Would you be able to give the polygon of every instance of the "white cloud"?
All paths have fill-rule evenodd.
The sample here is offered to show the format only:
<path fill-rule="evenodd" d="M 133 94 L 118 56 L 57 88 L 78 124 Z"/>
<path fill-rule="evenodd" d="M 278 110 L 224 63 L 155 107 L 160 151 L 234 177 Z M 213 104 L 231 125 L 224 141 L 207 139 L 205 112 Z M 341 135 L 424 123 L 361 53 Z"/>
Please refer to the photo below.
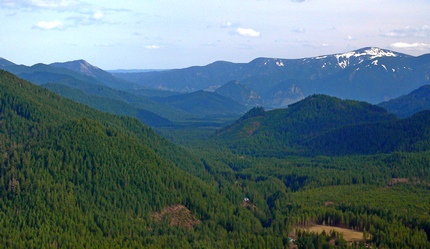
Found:
<path fill-rule="evenodd" d="M 430 37 L 430 26 L 426 25 L 421 26 L 423 27 L 409 27 L 409 26 L 399 29 L 395 29 L 389 32 L 382 34 L 382 36 L 389 37 L 416 37 L 425 38 Z"/>
<path fill-rule="evenodd" d="M 60 21 L 56 20 L 54 21 L 49 21 L 51 22 L 44 21 L 40 21 L 36 23 L 33 27 L 33 28 L 45 30 L 60 29 L 64 28 L 63 27 L 63 25 Z"/>
<path fill-rule="evenodd" d="M 104 14 L 100 11 L 96 11 L 93 15 L 92 18 L 95 20 L 99 20 L 103 18 Z"/>
<path fill-rule="evenodd" d="M 430 49 L 430 44 L 422 43 L 409 43 L 401 42 L 397 42 L 392 44 L 389 46 L 393 48 L 404 49 Z"/>
<path fill-rule="evenodd" d="M 66 18 L 66 22 L 67 20 L 69 22 L 67 26 L 68 28 L 73 27 L 84 25 L 84 26 L 89 25 L 111 24 L 116 24 L 115 22 L 109 21 L 104 20 L 104 13 L 100 11 L 96 11 L 94 12 L 90 12 L 81 14 L 77 14 Z"/>
<path fill-rule="evenodd" d="M 143 47 L 146 49 L 152 49 L 150 50 L 156 49 L 160 49 L 164 47 L 160 45 L 147 45 Z"/>
<path fill-rule="evenodd" d="M 240 35 L 245 36 L 254 37 L 258 37 L 260 36 L 260 32 L 253 30 L 255 29 L 247 28 L 237 28 L 236 30 Z"/>

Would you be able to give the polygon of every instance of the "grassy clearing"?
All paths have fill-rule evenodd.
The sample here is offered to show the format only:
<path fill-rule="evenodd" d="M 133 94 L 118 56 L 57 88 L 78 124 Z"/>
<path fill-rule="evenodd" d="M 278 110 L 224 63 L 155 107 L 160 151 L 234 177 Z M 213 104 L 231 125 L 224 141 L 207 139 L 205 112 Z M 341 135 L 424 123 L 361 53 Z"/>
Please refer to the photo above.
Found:
<path fill-rule="evenodd" d="M 301 228 L 301 230 L 304 230 L 310 232 L 314 232 L 319 234 L 324 231 L 327 233 L 331 233 L 329 232 L 333 230 L 335 231 L 343 234 L 345 240 L 349 242 L 358 241 L 363 239 L 363 232 L 354 231 L 354 230 L 337 227 L 331 226 L 316 225 L 309 227 L 305 228 Z"/>

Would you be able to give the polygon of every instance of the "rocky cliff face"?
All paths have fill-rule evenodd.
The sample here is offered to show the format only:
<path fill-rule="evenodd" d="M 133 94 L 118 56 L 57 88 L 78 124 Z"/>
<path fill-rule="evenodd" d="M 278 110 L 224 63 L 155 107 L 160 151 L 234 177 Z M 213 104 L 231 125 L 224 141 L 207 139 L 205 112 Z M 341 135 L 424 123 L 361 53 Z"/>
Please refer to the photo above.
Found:
<path fill-rule="evenodd" d="M 305 98 L 305 96 L 301 90 L 300 88 L 293 84 L 284 89 L 280 89 L 274 92 L 270 98 L 268 98 L 267 105 L 273 108 L 281 107 L 285 107 L 291 104 L 301 100 Z"/>

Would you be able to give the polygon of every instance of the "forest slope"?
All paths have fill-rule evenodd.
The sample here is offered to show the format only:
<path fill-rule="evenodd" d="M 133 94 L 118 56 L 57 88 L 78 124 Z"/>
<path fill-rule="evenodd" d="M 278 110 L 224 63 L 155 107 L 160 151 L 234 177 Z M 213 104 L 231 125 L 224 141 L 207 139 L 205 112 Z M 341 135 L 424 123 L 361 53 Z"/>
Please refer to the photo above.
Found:
<path fill-rule="evenodd" d="M 226 247 L 233 245 L 239 248 L 242 241 L 239 230 L 246 233 L 259 230 L 254 218 L 247 210 L 237 209 L 234 216 L 228 216 L 235 208 L 232 203 L 217 193 L 213 187 L 181 169 L 187 167 L 191 173 L 195 165 L 200 163 L 159 136 L 152 130 L 134 119 L 106 114 L 62 98 L 48 90 L 35 86 L 4 71 L 0 71 L 0 149 L 1 153 L 0 164 L 0 217 L 0 244 L 13 248 L 34 247 L 42 245 L 49 247 L 140 247 L 145 246 L 172 247 Z M 198 221 L 190 234 L 186 228 L 172 228 L 167 221 L 157 221 L 152 218 L 153 213 L 171 205 L 184 205 Z M 204 174 L 195 168 L 196 174 L 204 178 Z M 210 229 L 213 225 L 218 229 Z"/>
<path fill-rule="evenodd" d="M 309 157 L 285 156 L 281 158 L 235 155 L 221 144 L 216 145 L 206 140 L 192 151 L 174 145 L 135 119 L 103 113 L 63 98 L 45 89 L 36 86 L 0 70 L 0 244 L 9 248 L 59 247 L 112 248 L 280 248 L 289 246 L 288 235 L 295 227 L 313 223 L 345 227 L 371 233 L 371 247 L 402 248 L 429 248 L 430 220 L 428 212 L 429 154 L 425 152 L 399 152 L 388 154 L 367 156 L 327 157 L 323 156 Z M 313 107 L 326 115 L 335 110 L 342 114 L 345 110 L 354 110 L 348 118 L 360 125 L 373 124 L 368 120 L 379 120 L 390 123 L 398 120 L 380 108 L 361 102 L 346 102 L 326 96 L 315 96 L 293 106 L 287 114 L 282 110 L 273 110 L 272 124 L 289 117 L 299 124 L 305 122 L 307 116 L 317 119 L 319 115 L 310 111 Z M 256 107 L 245 115 L 232 128 L 241 123 L 271 117 L 272 113 Z M 300 233 L 299 241 L 303 248 L 318 247 L 324 236 Z M 324 125 L 310 133 L 305 126 L 290 130 L 301 136 L 312 139 L 329 133 Z M 333 117 L 324 124 L 335 127 L 351 123 L 344 117 Z M 263 133 L 255 126 L 256 137 L 272 131 L 263 127 Z M 234 141 L 255 135 L 246 133 L 237 135 Z M 345 243 L 341 235 L 335 235 L 339 247 Z M 363 240 L 353 248 L 367 248 Z M 308 107 L 309 113 L 300 112 Z M 401 240 L 393 234 L 401 234 Z"/>
<path fill-rule="evenodd" d="M 324 95 L 313 95 L 284 109 L 265 111 L 261 108 L 254 108 L 233 124 L 220 130 L 213 136 L 213 140 L 226 144 L 235 151 L 239 153 L 263 156 L 282 156 L 294 154 L 305 155 L 340 155 L 363 154 L 390 153 L 396 151 L 427 151 L 430 147 L 430 129 L 428 125 L 430 118 L 430 112 L 426 111 L 420 112 L 409 118 L 399 119 L 382 108 L 365 102 L 342 100 Z"/>

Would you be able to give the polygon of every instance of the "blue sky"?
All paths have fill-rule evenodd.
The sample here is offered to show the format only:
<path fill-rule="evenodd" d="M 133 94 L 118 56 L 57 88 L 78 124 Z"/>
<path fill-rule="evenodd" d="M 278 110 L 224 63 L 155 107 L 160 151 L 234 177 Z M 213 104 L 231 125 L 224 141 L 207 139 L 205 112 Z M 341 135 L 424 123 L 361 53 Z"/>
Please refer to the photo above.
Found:
<path fill-rule="evenodd" d="M 430 53 L 430 0 L 279 0 L 180 0 L 129 0 L 125 1 L 97 0 L 0 0 L 0 56 L 17 64 L 32 65 L 39 62 L 48 63 L 83 59 L 103 69 L 151 69 L 182 68 L 197 65 L 205 65 L 218 60 L 237 62 L 248 62 L 257 57 L 268 57 L 292 59 L 344 52 L 368 46 L 374 46 L 414 55 Z"/>

